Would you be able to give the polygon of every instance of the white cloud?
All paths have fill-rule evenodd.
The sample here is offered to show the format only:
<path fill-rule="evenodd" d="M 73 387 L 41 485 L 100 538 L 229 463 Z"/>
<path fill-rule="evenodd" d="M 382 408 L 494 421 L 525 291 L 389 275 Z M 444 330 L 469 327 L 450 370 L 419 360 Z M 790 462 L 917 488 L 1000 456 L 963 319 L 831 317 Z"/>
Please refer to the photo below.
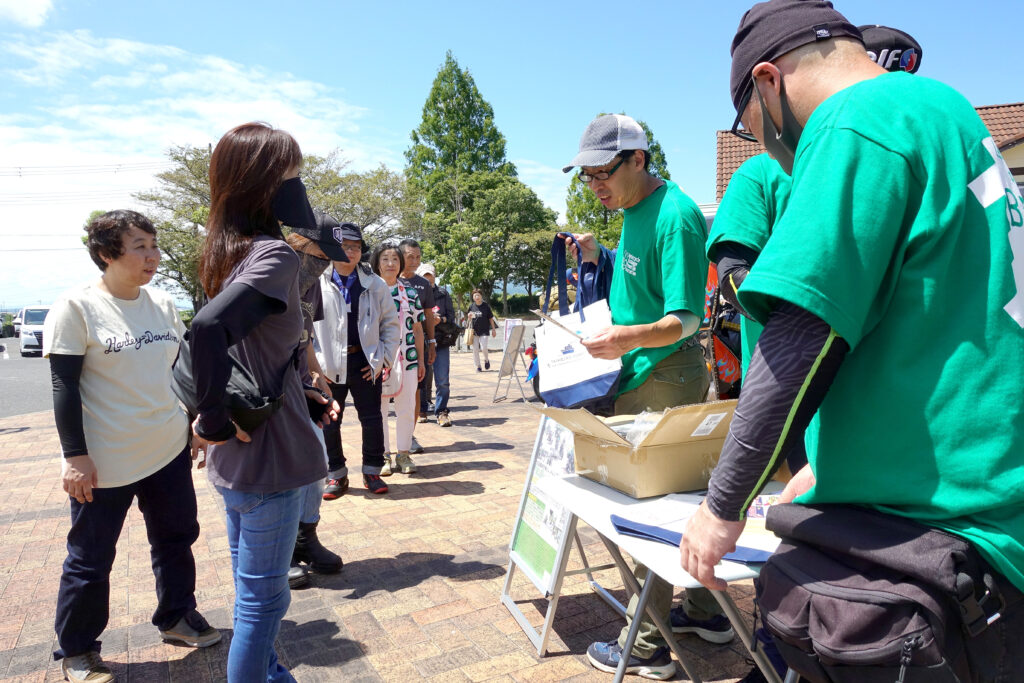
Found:
<path fill-rule="evenodd" d="M 15 23 L 33 28 L 41 26 L 52 9 L 52 0 L 0 0 L 0 20 L 9 20 Z"/>
<path fill-rule="evenodd" d="M 151 164 L 145 171 L 23 176 L 0 173 L 0 202 L 5 218 L 0 233 L 0 299 L 9 302 L 30 292 L 30 300 L 47 299 L 90 274 L 93 266 L 85 254 L 76 250 L 82 224 L 91 210 L 133 207 L 132 194 L 155 187 L 154 177 L 169 146 L 215 144 L 221 133 L 242 122 L 261 119 L 292 133 L 305 153 L 324 155 L 339 147 L 354 170 L 372 169 L 382 162 L 396 169 L 402 166 L 401 152 L 389 138 L 375 138 L 360 125 L 368 120 L 369 110 L 342 100 L 333 87 L 255 65 L 240 64 L 215 55 L 193 54 L 171 46 L 101 38 L 84 31 L 23 36 L 0 43 L 0 60 L 14 85 L 12 101 L 19 103 L 0 116 L 0 172 L 16 167 Z M 11 251 L 41 246 L 72 250 L 49 252 Z M 46 272 L 44 287 L 37 273 Z"/>

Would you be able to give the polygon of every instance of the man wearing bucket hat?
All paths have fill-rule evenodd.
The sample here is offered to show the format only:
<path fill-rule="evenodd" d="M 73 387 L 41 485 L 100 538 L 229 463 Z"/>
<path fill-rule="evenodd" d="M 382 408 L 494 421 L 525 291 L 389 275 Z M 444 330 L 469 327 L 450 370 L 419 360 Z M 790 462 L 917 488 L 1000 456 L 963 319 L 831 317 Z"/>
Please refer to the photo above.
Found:
<path fill-rule="evenodd" d="M 706 398 L 710 382 L 701 348 L 695 338 L 704 304 L 704 286 L 708 265 L 704 253 L 706 226 L 701 210 L 674 182 L 651 175 L 648 139 L 642 127 L 628 115 L 600 115 L 588 125 L 580 140 L 579 153 L 562 171 L 580 170 L 578 176 L 608 209 L 624 211 L 622 234 L 615 253 L 597 243 L 592 234 L 576 235 L 581 263 L 611 275 L 609 302 L 614 325 L 583 341 L 591 354 L 599 358 L 621 358 L 623 365 L 614 413 L 633 414 L 700 402 Z M 708 590 L 689 591 L 683 605 L 671 613 L 673 631 L 694 633 L 711 642 L 728 642 L 735 633 Z M 644 613 L 626 671 L 652 678 L 667 678 L 675 673 L 675 665 L 656 626 Z M 616 670 L 638 601 L 635 595 L 627 611 L 627 623 L 617 640 L 592 643 L 587 652 L 589 661 L 602 671 Z M 673 589 L 654 575 L 650 605 L 668 621 Z M 638 564 L 635 575 L 642 584 L 648 578 L 648 568 Z"/>
<path fill-rule="evenodd" d="M 997 573 L 1018 589 L 1024 588 L 1024 441 L 1024 299 L 1019 259 L 1024 250 L 1024 201 L 983 122 L 965 98 L 941 83 L 902 73 L 888 73 L 866 54 L 859 31 L 825 1 L 774 0 L 754 6 L 743 18 L 733 42 L 732 97 L 740 125 L 762 142 L 794 181 L 787 207 L 737 295 L 742 307 L 765 326 L 750 365 L 743 394 L 705 500 L 687 526 L 680 549 L 682 567 L 708 587 L 724 589 L 713 567 L 732 548 L 745 525 L 743 504 L 778 463 L 789 442 L 807 435 L 809 466 L 797 474 L 784 496 L 805 504 L 854 502 L 946 530 L 971 542 Z M 1024 602 L 1019 601 L 988 622 L 1003 645 L 983 659 L 1011 680 L 1020 680 L 1022 659 L 1008 644 L 1024 623 Z M 907 344 L 910 339 L 928 339 L 928 344 Z"/>

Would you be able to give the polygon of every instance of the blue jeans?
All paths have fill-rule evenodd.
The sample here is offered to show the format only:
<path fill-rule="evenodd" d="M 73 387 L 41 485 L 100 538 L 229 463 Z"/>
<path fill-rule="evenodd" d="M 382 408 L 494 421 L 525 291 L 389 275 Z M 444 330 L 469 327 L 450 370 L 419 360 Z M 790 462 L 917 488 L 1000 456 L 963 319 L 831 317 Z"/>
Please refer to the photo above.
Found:
<path fill-rule="evenodd" d="M 436 357 L 433 366 L 434 381 L 436 388 L 436 394 L 434 406 L 434 413 L 435 417 L 448 410 L 448 403 L 450 392 L 449 380 L 450 374 L 450 347 L 436 349 Z"/>
<path fill-rule="evenodd" d="M 324 484 L 324 480 L 318 480 L 301 488 L 301 509 L 300 522 L 308 524 L 319 522 L 320 516 L 319 511 L 323 500 L 322 496 Z M 322 428 L 311 421 L 315 433 L 323 451 L 326 462 L 326 449 L 324 436 Z"/>
<path fill-rule="evenodd" d="M 234 632 L 228 656 L 227 675 L 229 683 L 248 683 L 256 681 L 291 682 L 295 680 L 278 661 L 274 645 L 281 621 L 290 603 L 290 592 L 287 576 L 296 539 L 301 507 L 301 488 L 271 493 L 256 493 L 237 491 L 217 486 L 225 502 L 227 534 L 231 555 L 236 598 L 234 612 Z"/>
<path fill-rule="evenodd" d="M 116 544 L 129 508 L 136 497 L 144 518 L 156 583 L 158 602 L 151 622 L 161 630 L 169 629 L 196 607 L 195 592 L 196 568 L 191 546 L 199 536 L 196 499 L 192 481 L 190 452 L 187 445 L 182 452 L 160 470 L 136 482 L 124 486 L 93 489 L 93 501 L 84 503 L 70 498 L 71 528 L 67 537 L 67 554 L 60 581 L 55 622 L 59 648 L 54 654 L 55 660 L 100 650 L 99 636 L 108 623 L 110 586 L 109 577 L 115 557 Z"/>

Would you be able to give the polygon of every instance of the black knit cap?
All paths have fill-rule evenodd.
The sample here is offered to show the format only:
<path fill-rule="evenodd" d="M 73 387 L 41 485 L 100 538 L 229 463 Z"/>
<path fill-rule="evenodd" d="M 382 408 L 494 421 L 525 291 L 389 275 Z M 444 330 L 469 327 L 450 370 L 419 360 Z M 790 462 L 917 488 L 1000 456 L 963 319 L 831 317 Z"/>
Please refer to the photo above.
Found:
<path fill-rule="evenodd" d="M 747 100 L 752 89 L 751 72 L 757 64 L 766 61 L 770 62 L 795 49 L 809 43 L 844 36 L 863 41 L 860 31 L 835 9 L 828 0 L 771 0 L 754 5 L 743 17 L 731 46 L 732 64 L 730 89 L 734 106 L 738 112 Z"/>

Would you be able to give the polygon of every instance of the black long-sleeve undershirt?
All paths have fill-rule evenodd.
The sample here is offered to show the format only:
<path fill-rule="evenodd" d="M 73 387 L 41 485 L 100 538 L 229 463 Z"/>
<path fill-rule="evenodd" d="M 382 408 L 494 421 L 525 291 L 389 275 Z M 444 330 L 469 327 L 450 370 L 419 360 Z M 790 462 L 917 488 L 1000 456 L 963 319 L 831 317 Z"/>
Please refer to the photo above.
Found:
<path fill-rule="evenodd" d="M 738 243 L 730 241 L 725 241 L 716 245 L 714 255 L 719 281 L 719 290 L 723 297 L 747 318 L 752 318 L 744 309 L 738 300 L 737 291 L 756 260 L 759 254 L 756 250 Z"/>
<path fill-rule="evenodd" d="M 793 304 L 783 303 L 771 313 L 756 346 L 721 456 L 712 476 L 706 501 L 709 508 L 720 520 L 735 521 L 743 519 L 751 501 L 782 463 L 788 450 L 798 441 L 803 439 L 806 428 L 819 407 L 849 349 L 848 344 L 821 318 Z"/>
<path fill-rule="evenodd" d="M 84 355 L 73 355 L 53 353 L 49 354 L 55 421 L 64 458 L 88 454 L 83 425 L 83 410 L 80 389 L 80 379 L 84 363 Z"/>
<path fill-rule="evenodd" d="M 225 390 L 231 373 L 231 365 L 227 349 L 243 339 L 269 315 L 282 313 L 286 308 L 286 303 L 265 295 L 246 284 L 234 283 L 226 288 L 201 309 L 192 322 L 190 337 L 193 376 L 195 379 L 199 417 L 196 429 L 199 436 L 212 441 L 224 441 L 235 435 L 235 427 L 231 421 L 229 412 L 224 403 Z"/>

